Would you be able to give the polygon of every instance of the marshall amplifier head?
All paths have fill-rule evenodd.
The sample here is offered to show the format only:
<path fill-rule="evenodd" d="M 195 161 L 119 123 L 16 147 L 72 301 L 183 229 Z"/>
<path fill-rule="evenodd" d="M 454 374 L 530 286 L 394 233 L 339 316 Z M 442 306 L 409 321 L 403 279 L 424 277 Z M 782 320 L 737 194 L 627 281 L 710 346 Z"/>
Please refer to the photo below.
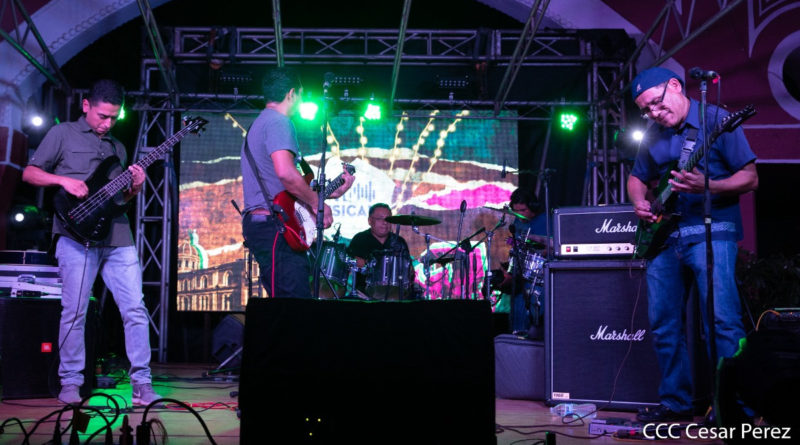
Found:
<path fill-rule="evenodd" d="M 567 207 L 554 210 L 554 231 L 555 255 L 562 258 L 593 257 L 632 257 L 635 245 L 635 234 L 638 222 L 638 218 L 635 214 L 631 205 L 612 205 L 610 206 L 582 207 Z"/>

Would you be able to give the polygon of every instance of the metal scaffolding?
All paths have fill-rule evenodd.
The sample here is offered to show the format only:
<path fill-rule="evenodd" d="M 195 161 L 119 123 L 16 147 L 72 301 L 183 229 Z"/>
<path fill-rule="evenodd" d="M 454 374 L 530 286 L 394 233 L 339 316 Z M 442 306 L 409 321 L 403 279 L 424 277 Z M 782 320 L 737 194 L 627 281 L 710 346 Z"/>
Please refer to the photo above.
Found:
<path fill-rule="evenodd" d="M 402 48 L 402 66 L 471 67 L 478 61 L 505 68 L 508 77 L 494 99 L 445 99 L 437 97 L 394 97 L 392 104 L 396 112 L 404 111 L 409 118 L 430 116 L 430 107 L 517 111 L 516 120 L 551 120 L 555 107 L 570 106 L 584 109 L 593 122 L 586 145 L 593 178 L 587 182 L 585 204 L 621 202 L 624 173 L 611 141 L 614 131 L 624 125 L 624 104 L 612 101 L 597 103 L 608 94 L 610 81 L 618 76 L 622 64 L 593 56 L 591 44 L 575 31 L 537 32 L 536 27 L 547 5 L 545 1 L 532 19 L 529 31 L 489 30 L 405 30 L 404 37 L 394 29 L 309 29 L 284 28 L 278 33 L 273 29 L 180 27 L 164 32 L 171 40 L 165 44 L 159 41 L 154 24 L 146 27 L 151 34 L 151 53 L 142 58 L 141 66 L 142 91 L 130 93 L 137 100 L 133 108 L 141 114 L 137 148 L 139 156 L 173 134 L 180 112 L 258 112 L 257 104 L 263 99 L 258 95 L 199 92 L 177 92 L 182 66 L 196 66 L 223 61 L 227 66 L 292 64 L 317 65 L 363 65 L 393 67 L 391 87 L 396 85 L 397 51 Z M 136 226 L 137 243 L 145 272 L 145 286 L 154 329 L 158 338 L 159 359 L 164 360 L 166 349 L 166 325 L 171 287 L 170 279 L 171 227 L 174 217 L 172 195 L 175 188 L 171 156 L 166 157 L 161 178 L 149 179 L 139 196 Z M 514 75 L 521 67 L 573 67 L 586 71 L 587 95 L 577 100 L 519 100 L 508 96 Z M 172 48 L 171 55 L 158 54 L 159 48 Z M 172 74 L 163 74 L 164 69 L 172 70 Z M 225 44 L 218 43 L 224 33 Z M 350 96 L 349 101 L 364 99 Z M 508 118 L 487 116 L 473 118 Z"/>

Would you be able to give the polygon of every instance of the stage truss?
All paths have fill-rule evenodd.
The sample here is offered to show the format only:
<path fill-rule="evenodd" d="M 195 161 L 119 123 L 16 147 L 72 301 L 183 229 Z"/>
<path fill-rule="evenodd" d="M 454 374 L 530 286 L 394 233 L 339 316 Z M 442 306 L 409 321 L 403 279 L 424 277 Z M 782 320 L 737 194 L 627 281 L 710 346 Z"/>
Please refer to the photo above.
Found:
<path fill-rule="evenodd" d="M 431 109 L 440 108 L 476 110 L 517 111 L 514 119 L 550 121 L 557 107 L 571 106 L 584 110 L 591 127 L 586 142 L 588 168 L 591 174 L 584 187 L 584 205 L 623 203 L 625 170 L 611 138 L 624 123 L 625 110 L 623 101 L 600 103 L 599 99 L 606 97 L 613 79 L 629 80 L 629 74 L 620 75 L 622 61 L 609 61 L 593 56 L 592 41 L 583 39 L 576 31 L 547 32 L 533 36 L 523 55 L 514 57 L 515 46 L 523 36 L 520 31 L 496 30 L 406 30 L 403 48 L 402 66 L 423 66 L 432 67 L 469 66 L 477 62 L 507 67 L 511 64 L 528 67 L 572 67 L 586 71 L 587 94 L 585 98 L 570 101 L 503 100 L 456 99 L 452 93 L 449 97 L 394 97 L 393 114 L 405 113 L 410 118 L 429 118 Z M 175 28 L 164 34 L 171 37 L 167 45 L 153 43 L 150 55 L 143 58 L 141 65 L 141 91 L 130 93 L 141 118 L 136 150 L 139 156 L 146 154 L 147 148 L 157 146 L 176 131 L 176 123 L 182 113 L 202 114 L 210 112 L 257 113 L 261 99 L 258 95 L 179 91 L 181 67 L 206 64 L 212 59 L 240 65 L 278 65 L 278 48 L 283 47 L 283 57 L 287 65 L 353 66 L 362 65 L 392 65 L 398 44 L 397 30 L 331 29 L 282 29 L 282 44 L 277 44 L 274 29 L 224 28 L 227 38 L 224 50 L 213 45 L 208 36 L 220 32 L 220 28 Z M 136 224 L 137 244 L 145 272 L 145 294 L 150 296 L 147 302 L 158 341 L 154 348 L 161 360 L 166 359 L 166 331 L 171 289 L 170 266 L 173 246 L 171 225 L 175 217 L 173 198 L 177 185 L 171 156 L 165 158 L 162 178 L 148 181 L 139 197 Z M 152 48 L 171 47 L 170 55 L 156 54 Z M 152 42 L 158 42 L 162 37 L 149 26 Z"/>

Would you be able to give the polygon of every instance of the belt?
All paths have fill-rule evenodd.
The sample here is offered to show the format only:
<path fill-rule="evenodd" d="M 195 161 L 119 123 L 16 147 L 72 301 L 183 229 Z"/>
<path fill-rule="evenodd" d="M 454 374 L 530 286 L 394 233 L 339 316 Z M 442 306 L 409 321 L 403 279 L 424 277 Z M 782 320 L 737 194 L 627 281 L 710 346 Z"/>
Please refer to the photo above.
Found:
<path fill-rule="evenodd" d="M 246 213 L 253 215 L 266 215 L 268 216 L 272 214 L 269 210 L 262 208 L 256 208 L 254 209 L 249 211 Z"/>

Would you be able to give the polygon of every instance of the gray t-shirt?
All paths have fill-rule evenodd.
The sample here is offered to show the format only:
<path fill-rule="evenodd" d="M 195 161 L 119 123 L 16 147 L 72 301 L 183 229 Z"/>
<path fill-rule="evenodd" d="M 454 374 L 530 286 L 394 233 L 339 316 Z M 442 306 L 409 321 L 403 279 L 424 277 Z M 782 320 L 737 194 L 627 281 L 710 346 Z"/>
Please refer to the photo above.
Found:
<path fill-rule="evenodd" d="M 88 179 L 103 160 L 111 156 L 118 156 L 121 164 L 119 169 L 112 169 L 111 178 L 121 172 L 127 157 L 126 149 L 122 143 L 108 134 L 101 137 L 94 133 L 82 115 L 77 121 L 64 123 L 52 127 L 45 136 L 30 159 L 29 164 L 50 173 L 84 181 Z M 128 246 L 134 244 L 127 216 L 123 214 L 113 220 L 108 238 L 101 244 L 109 246 Z M 72 237 L 58 218 L 54 218 L 53 233 Z"/>
<path fill-rule="evenodd" d="M 242 147 L 241 156 L 242 181 L 244 200 L 244 211 L 246 212 L 258 207 L 269 208 L 263 195 L 256 176 L 245 153 L 245 144 L 249 145 L 251 153 L 255 161 L 260 177 L 268 191 L 273 198 L 285 188 L 276 174 L 271 154 L 280 150 L 288 150 L 296 157 L 299 150 L 295 128 L 289 117 L 277 111 L 267 108 L 260 113 L 248 131 L 246 139 Z"/>

